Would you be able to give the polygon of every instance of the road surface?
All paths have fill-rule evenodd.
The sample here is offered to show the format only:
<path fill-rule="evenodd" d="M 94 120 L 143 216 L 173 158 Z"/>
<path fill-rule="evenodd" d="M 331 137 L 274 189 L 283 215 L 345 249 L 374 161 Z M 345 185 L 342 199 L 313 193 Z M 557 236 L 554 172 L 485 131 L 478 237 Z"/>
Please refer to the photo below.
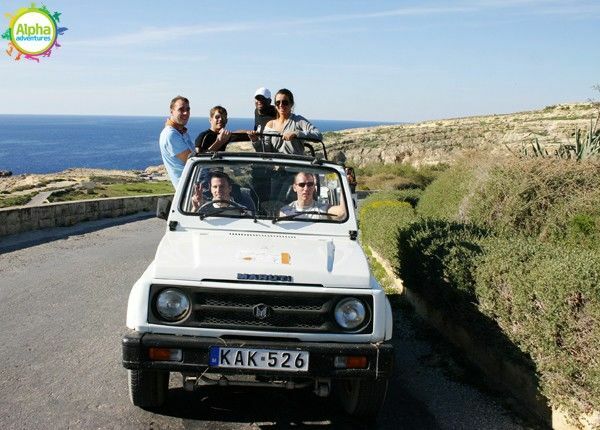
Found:
<path fill-rule="evenodd" d="M 172 376 L 168 404 L 157 414 L 133 407 L 128 400 L 126 370 L 122 367 L 120 340 L 124 330 L 126 307 L 129 289 L 151 260 L 166 223 L 154 217 L 89 231 L 82 227 L 27 234 L 21 247 L 17 238 L 0 240 L 0 354 L 0 428 L 20 429 L 78 428 L 185 429 L 361 429 L 363 425 L 347 417 L 332 401 L 315 397 L 310 393 L 247 388 L 241 389 L 212 388 L 190 394 L 182 390 L 180 377 Z M 447 376 L 448 366 L 440 366 L 440 362 L 453 362 L 439 355 L 438 349 L 418 335 L 417 323 L 404 315 L 405 311 L 397 308 L 395 315 L 396 370 L 378 429 L 519 429 L 524 427 L 494 399 Z M 44 243 L 33 245 L 37 235 Z"/>

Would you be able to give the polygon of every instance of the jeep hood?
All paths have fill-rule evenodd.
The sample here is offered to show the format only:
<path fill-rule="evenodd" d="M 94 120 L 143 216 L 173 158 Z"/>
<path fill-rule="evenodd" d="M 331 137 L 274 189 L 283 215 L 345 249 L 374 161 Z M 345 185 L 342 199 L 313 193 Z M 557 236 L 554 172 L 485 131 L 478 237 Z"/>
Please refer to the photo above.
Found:
<path fill-rule="evenodd" d="M 229 281 L 243 279 L 259 282 L 271 280 L 289 282 L 296 284 L 320 285 L 331 288 L 370 288 L 370 274 L 367 261 L 358 243 L 348 238 L 330 238 L 267 234 L 258 233 L 177 231 L 166 233 L 158 247 L 155 258 L 154 279 L 194 281 L 211 280 Z"/>

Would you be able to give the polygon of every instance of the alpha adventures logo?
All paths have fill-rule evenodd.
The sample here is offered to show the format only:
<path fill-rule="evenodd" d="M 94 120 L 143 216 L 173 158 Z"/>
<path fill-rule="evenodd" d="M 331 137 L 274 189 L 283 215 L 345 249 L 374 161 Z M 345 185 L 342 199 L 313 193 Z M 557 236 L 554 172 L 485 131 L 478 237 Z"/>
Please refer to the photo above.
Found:
<path fill-rule="evenodd" d="M 61 13 L 59 12 L 50 12 L 46 6 L 36 7 L 35 3 L 31 3 L 30 7 L 25 7 L 18 9 L 14 14 L 6 13 L 5 16 L 9 21 L 9 28 L 0 36 L 9 43 L 5 53 L 16 61 L 23 59 L 31 60 L 39 63 L 41 58 L 46 57 L 50 57 L 53 51 L 61 47 L 58 41 L 58 37 L 63 35 L 68 28 L 59 26 Z"/>

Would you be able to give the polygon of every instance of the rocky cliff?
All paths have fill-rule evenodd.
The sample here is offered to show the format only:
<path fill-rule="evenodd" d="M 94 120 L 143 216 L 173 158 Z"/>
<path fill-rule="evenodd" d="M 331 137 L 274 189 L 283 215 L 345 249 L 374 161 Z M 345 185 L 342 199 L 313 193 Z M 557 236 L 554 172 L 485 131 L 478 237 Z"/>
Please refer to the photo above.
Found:
<path fill-rule="evenodd" d="M 590 121 L 598 116 L 598 106 L 591 103 L 578 103 L 549 106 L 541 110 L 501 115 L 481 116 L 431 121 L 412 124 L 355 129 L 326 133 L 325 139 L 330 157 L 341 151 L 347 156 L 347 164 L 362 166 L 371 163 L 408 163 L 415 166 L 449 163 L 466 151 L 483 150 L 501 155 L 509 155 L 511 151 L 518 153 L 525 145 L 530 146 L 535 138 L 550 151 L 562 144 L 574 143 L 574 133 L 576 129 L 588 130 L 590 126 Z"/>

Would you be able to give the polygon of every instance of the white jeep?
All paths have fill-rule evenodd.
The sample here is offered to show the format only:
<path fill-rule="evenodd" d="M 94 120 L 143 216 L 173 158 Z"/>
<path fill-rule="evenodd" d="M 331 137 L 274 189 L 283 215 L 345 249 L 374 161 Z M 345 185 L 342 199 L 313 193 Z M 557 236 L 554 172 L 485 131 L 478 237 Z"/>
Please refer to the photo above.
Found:
<path fill-rule="evenodd" d="M 130 399 L 134 405 L 150 409 L 160 407 L 167 398 L 170 372 L 182 373 L 184 389 L 192 390 L 207 385 L 254 385 L 290 389 L 311 387 L 318 396 L 336 395 L 347 412 L 356 417 L 374 419 L 383 404 L 393 364 L 391 307 L 384 292 L 370 272 L 366 257 L 357 240 L 358 228 L 347 179 L 342 166 L 312 157 L 265 153 L 220 153 L 196 156 L 188 161 L 168 215 L 167 228 L 152 262 L 131 290 L 127 310 L 127 332 L 122 340 L 123 364 L 128 370 Z"/>

